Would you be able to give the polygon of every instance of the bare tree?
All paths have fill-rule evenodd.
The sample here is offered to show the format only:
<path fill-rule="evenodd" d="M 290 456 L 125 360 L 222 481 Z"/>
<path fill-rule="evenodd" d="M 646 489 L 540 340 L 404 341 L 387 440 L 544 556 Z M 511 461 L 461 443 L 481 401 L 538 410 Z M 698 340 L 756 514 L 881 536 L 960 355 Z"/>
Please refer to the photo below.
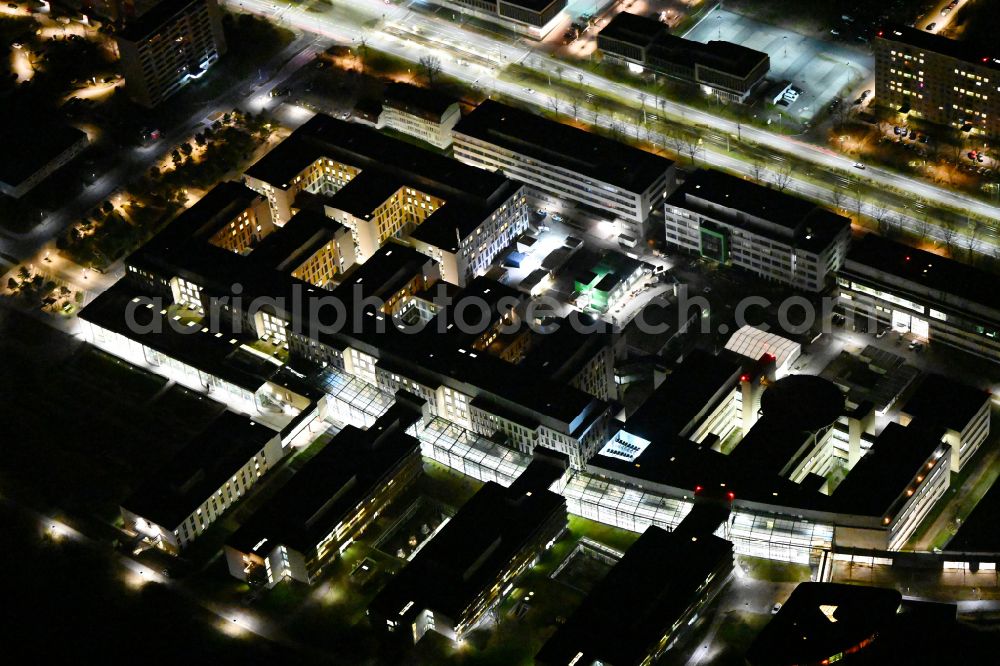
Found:
<path fill-rule="evenodd" d="M 837 210 L 842 210 L 845 196 L 845 194 L 841 185 L 837 184 L 831 191 L 832 202 Z"/>
<path fill-rule="evenodd" d="M 941 237 L 944 244 L 949 253 L 952 254 L 954 249 L 954 244 L 957 233 L 954 222 L 948 219 L 942 219 L 939 224 L 939 227 L 941 231 Z"/>
<path fill-rule="evenodd" d="M 890 236 L 894 231 L 895 224 L 889 210 L 875 199 L 870 206 L 870 215 L 876 224 L 876 227 L 879 233 L 884 236 Z"/>
<path fill-rule="evenodd" d="M 562 75 L 564 71 L 564 67 L 561 65 L 557 65 L 554 69 L 555 73 L 557 74 L 558 80 L 561 85 L 562 82 Z"/>
<path fill-rule="evenodd" d="M 753 179 L 757 184 L 761 184 L 763 176 L 766 170 L 765 170 L 763 162 L 759 159 L 755 159 L 752 164 L 751 169 L 751 174 Z"/>
<path fill-rule="evenodd" d="M 774 181 L 775 188 L 780 192 L 784 191 L 788 186 L 792 179 L 791 167 L 787 166 L 779 170 L 775 171 Z"/>
<path fill-rule="evenodd" d="M 578 120 L 578 114 L 580 102 L 579 94 L 571 94 L 568 99 L 568 103 L 572 112 L 574 120 Z"/>
<path fill-rule="evenodd" d="M 560 101 L 558 95 L 554 92 L 548 97 L 548 104 L 552 111 L 557 114 L 559 113 L 559 103 Z"/>
<path fill-rule="evenodd" d="M 667 135 L 667 142 L 670 148 L 680 156 L 687 156 L 692 166 L 695 165 L 700 138 L 697 132 L 682 129 Z"/>
<path fill-rule="evenodd" d="M 435 56 L 428 55 L 420 58 L 419 63 L 419 67 L 423 70 L 424 74 L 427 79 L 430 86 L 435 85 L 435 79 L 440 72 L 442 67 L 440 59 Z"/>

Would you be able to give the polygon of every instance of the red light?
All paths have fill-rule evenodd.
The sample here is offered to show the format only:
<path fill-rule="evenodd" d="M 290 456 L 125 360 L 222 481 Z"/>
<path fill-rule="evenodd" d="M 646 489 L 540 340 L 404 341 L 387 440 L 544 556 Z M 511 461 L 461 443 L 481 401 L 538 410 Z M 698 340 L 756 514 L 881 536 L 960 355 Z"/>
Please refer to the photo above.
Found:
<path fill-rule="evenodd" d="M 731 491 L 727 493 L 727 495 L 729 500 L 732 501 L 735 499 L 735 495 L 734 492 Z"/>
<path fill-rule="evenodd" d="M 774 361 L 776 357 L 772 354 L 768 353 L 764 353 L 764 358 L 769 361 Z"/>
<path fill-rule="evenodd" d="M 697 485 L 694 490 L 695 494 L 699 493 L 703 490 L 702 486 L 698 485 Z"/>
<path fill-rule="evenodd" d="M 884 33 L 884 31 L 879 31 L 877 35 L 878 37 L 882 37 Z"/>
<path fill-rule="evenodd" d="M 742 374 L 740 377 L 740 381 L 743 382 L 748 382 L 750 378 L 748 374 Z"/>
<path fill-rule="evenodd" d="M 908 254 L 906 257 L 905 255 L 905 260 L 908 261 L 910 261 L 911 258 Z"/>

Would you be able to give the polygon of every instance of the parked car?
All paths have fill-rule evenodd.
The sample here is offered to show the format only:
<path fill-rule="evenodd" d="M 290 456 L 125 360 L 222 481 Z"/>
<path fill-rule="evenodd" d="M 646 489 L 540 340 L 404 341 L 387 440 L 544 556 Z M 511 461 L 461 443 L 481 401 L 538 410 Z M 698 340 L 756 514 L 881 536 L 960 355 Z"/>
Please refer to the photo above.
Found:
<path fill-rule="evenodd" d="M 866 170 L 866 165 L 860 162 L 856 162 L 853 166 L 858 169 L 862 170 Z"/>
<path fill-rule="evenodd" d="M 937 26 L 936 22 L 930 22 L 925 28 L 925 30 L 929 31 L 933 31 L 936 27 Z"/>

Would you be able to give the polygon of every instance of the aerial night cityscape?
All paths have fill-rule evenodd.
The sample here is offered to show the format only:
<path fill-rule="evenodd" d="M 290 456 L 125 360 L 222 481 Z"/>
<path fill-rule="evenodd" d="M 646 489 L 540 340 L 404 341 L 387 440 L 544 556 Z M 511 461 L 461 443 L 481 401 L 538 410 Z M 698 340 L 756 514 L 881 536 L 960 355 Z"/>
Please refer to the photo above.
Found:
<path fill-rule="evenodd" d="M 1000 260 L 1000 0 L 0 0 L 0 402 L 7 426 L 0 457 L 0 545 L 4 662 L 472 666 L 760 666 L 1000 664 Z"/>

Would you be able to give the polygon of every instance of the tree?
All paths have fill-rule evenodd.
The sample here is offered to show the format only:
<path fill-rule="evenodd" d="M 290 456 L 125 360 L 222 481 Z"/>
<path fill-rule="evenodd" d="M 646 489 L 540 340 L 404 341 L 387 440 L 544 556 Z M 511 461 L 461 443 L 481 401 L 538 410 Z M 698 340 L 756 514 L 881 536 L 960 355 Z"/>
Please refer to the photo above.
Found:
<path fill-rule="evenodd" d="M 874 222 L 879 233 L 884 236 L 891 236 L 894 230 L 894 223 L 889 211 L 886 207 L 879 203 L 877 199 L 870 204 L 870 215 Z"/>
<path fill-rule="evenodd" d="M 774 183 L 776 189 L 780 192 L 784 191 L 790 183 L 792 178 L 791 167 L 789 166 L 781 169 L 775 172 Z"/>
<path fill-rule="evenodd" d="M 16 291 L 20 285 L 14 277 L 9 277 L 7 282 L 7 286 L 10 291 Z"/>
<path fill-rule="evenodd" d="M 193 152 L 193 148 L 190 142 L 184 142 L 179 147 L 181 152 L 186 156 L 190 156 Z"/>
<path fill-rule="evenodd" d="M 570 95 L 568 102 L 572 113 L 575 120 L 578 119 L 579 103 L 579 96 L 575 94 Z"/>
<path fill-rule="evenodd" d="M 419 66 L 424 73 L 429 85 L 432 86 L 435 84 L 435 79 L 441 70 L 441 62 L 439 58 L 435 56 L 428 55 L 420 58 L 419 62 Z"/>
<path fill-rule="evenodd" d="M 765 170 L 763 162 L 759 159 L 755 159 L 752 164 L 751 169 L 751 174 L 754 180 L 757 184 L 761 184 Z"/>

